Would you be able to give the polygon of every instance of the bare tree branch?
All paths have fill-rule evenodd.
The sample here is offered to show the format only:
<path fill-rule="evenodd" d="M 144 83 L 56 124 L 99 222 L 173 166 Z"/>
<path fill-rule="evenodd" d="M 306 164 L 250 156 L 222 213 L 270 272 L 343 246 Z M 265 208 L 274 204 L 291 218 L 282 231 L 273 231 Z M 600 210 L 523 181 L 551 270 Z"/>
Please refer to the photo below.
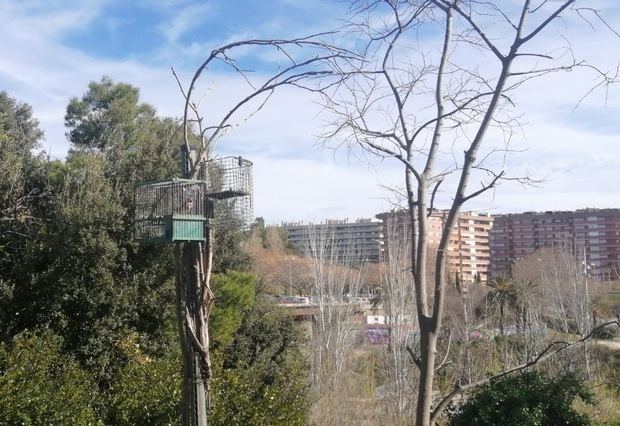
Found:
<path fill-rule="evenodd" d="M 439 403 L 435 406 L 431 415 L 431 421 L 434 421 L 441 412 L 446 406 L 450 402 L 457 396 L 467 391 L 514 373 L 527 369 L 579 344 L 583 343 L 592 338 L 593 335 L 600 330 L 611 325 L 620 326 L 620 321 L 614 320 L 602 324 L 593 328 L 585 335 L 578 340 L 573 342 L 557 341 L 550 344 L 538 354 L 529 361 L 511 368 L 507 369 L 502 372 L 486 378 L 465 384 L 466 385 L 457 384 L 453 390 L 447 395 L 441 399 Z"/>
<path fill-rule="evenodd" d="M 417 369 L 422 369 L 422 366 L 421 361 L 419 357 L 415 352 L 412 347 L 408 345 L 407 344 L 406 349 L 410 356 L 410 358 L 413 364 L 414 364 L 419 368 Z"/>

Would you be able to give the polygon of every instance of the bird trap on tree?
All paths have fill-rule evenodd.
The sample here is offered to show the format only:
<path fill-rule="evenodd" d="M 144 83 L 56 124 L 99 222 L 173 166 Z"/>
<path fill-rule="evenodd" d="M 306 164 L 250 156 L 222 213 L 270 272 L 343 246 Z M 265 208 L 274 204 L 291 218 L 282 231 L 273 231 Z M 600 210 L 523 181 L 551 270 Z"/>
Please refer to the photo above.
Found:
<path fill-rule="evenodd" d="M 173 179 L 168 181 L 149 183 L 138 186 L 135 192 L 136 209 L 135 214 L 135 240 L 146 242 L 202 241 L 205 237 L 204 226 L 207 219 L 206 203 L 206 186 L 204 182 L 198 180 L 180 179 Z"/>
<path fill-rule="evenodd" d="M 205 226 L 211 223 L 217 227 L 247 228 L 252 220 L 252 163 L 240 157 L 225 157 L 208 161 L 199 166 L 198 179 L 177 179 L 143 184 L 137 187 L 135 193 L 135 224 L 134 239 L 141 242 L 205 241 Z"/>
<path fill-rule="evenodd" d="M 199 170 L 199 179 L 205 182 L 207 190 L 207 196 L 210 201 L 211 217 L 216 227 L 231 227 L 245 229 L 250 225 L 253 218 L 253 187 L 252 162 L 241 157 L 223 157 L 210 160 L 202 164 Z"/>

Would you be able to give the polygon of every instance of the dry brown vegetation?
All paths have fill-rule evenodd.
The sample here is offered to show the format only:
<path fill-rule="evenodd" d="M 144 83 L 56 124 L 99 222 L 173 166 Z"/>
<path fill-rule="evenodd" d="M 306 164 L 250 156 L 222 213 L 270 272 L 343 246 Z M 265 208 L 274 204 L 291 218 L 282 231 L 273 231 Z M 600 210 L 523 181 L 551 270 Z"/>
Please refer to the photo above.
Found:
<path fill-rule="evenodd" d="M 619 284 L 595 282 L 580 272 L 578 261 L 568 252 L 545 250 L 516 264 L 505 289 L 504 336 L 500 332 L 499 304 L 496 287 L 482 283 L 459 284 L 453 280 L 446 288 L 446 318 L 438 346 L 438 357 L 442 366 L 436 370 L 435 403 L 460 385 L 475 382 L 531 361 L 550 347 L 559 348 L 555 342 L 575 342 L 596 323 L 612 319 L 613 302 L 600 303 L 601 296 L 616 288 Z M 386 314 L 395 318 L 391 332 L 392 344 L 375 346 L 364 343 L 362 336 L 363 325 L 349 313 L 347 318 L 335 317 L 323 324 L 332 328 L 332 338 L 336 338 L 339 332 L 358 336 L 349 345 L 324 347 L 335 356 L 314 357 L 313 371 L 322 373 L 313 376 L 313 403 L 310 416 L 311 424 L 322 425 L 330 424 L 355 425 L 412 424 L 415 414 L 415 398 L 419 372 L 410 353 L 415 351 L 415 331 L 396 325 L 415 321 L 415 308 L 407 269 L 402 267 L 403 257 L 398 258 L 396 248 L 392 247 L 393 259 L 370 267 L 367 282 L 379 282 L 379 301 Z M 620 356 L 618 350 L 599 341 L 591 340 L 567 349 L 557 362 L 544 362 L 532 366 L 554 375 L 569 371 L 580 371 L 587 377 L 599 401 L 596 407 L 578 403 L 579 410 L 588 413 L 595 421 L 607 424 L 617 418 L 619 374 Z M 252 254 L 254 271 L 265 280 L 266 287 L 275 293 L 287 292 L 292 273 L 295 294 L 312 294 L 317 279 L 316 270 L 319 266 L 331 268 L 332 279 L 351 277 L 354 268 L 302 256 L 292 252 L 276 237 L 275 230 L 268 230 L 272 237 L 260 239 L 254 234 L 247 244 L 247 250 Z M 313 345 L 322 345 L 316 321 L 308 349 L 308 354 L 317 353 Z M 333 331 L 341 321 L 349 322 L 348 327 Z M 455 404 L 467 397 L 466 393 L 453 399 Z M 439 416 L 436 421 L 441 424 L 448 420 Z M 589 279 L 587 298 L 585 282 Z M 344 288 L 336 286 L 336 292 Z"/>

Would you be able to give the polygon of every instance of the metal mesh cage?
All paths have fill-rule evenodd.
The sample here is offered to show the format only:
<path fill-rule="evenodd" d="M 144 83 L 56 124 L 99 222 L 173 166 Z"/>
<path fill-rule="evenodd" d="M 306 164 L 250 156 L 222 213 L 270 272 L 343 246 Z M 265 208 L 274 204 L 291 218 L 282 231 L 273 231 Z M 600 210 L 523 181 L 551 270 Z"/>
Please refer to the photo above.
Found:
<path fill-rule="evenodd" d="M 207 217 L 206 188 L 205 182 L 197 180 L 175 179 L 168 181 L 149 183 L 138 186 L 135 193 L 135 227 L 134 238 L 139 241 L 181 241 L 204 240 L 204 223 Z"/>
<path fill-rule="evenodd" d="M 222 157 L 205 162 L 202 166 L 199 173 L 199 179 L 204 181 L 206 186 L 206 195 L 212 202 L 213 209 L 212 214 L 214 225 L 219 226 L 229 226 L 246 228 L 250 225 L 253 218 L 253 189 L 252 162 L 241 157 Z"/>

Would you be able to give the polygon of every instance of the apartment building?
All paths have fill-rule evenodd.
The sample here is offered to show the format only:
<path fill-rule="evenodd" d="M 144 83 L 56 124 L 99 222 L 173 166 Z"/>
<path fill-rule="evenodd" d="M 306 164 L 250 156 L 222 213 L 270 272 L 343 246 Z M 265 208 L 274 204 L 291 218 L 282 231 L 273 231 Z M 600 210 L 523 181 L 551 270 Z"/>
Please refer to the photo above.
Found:
<path fill-rule="evenodd" d="M 451 232 L 449 241 L 447 262 L 450 275 L 454 278 L 457 274 L 465 282 L 472 282 L 476 280 L 486 281 L 488 277 L 490 262 L 489 232 L 493 224 L 493 217 L 487 213 L 467 212 L 461 212 L 457 218 L 457 222 Z M 409 241 L 412 231 L 410 218 L 406 210 L 378 214 L 376 217 L 382 221 L 384 240 L 384 256 L 389 256 L 390 247 L 394 247 L 397 241 Z M 432 212 L 428 219 L 427 244 L 431 254 L 439 245 L 448 214 L 448 210 L 437 210 Z"/>
<path fill-rule="evenodd" d="M 620 209 L 583 209 L 574 211 L 529 212 L 496 216 L 490 235 L 491 261 L 491 271 L 492 275 L 509 274 L 513 263 L 532 254 L 538 249 L 546 247 L 563 246 L 570 250 L 592 275 L 605 280 L 618 278 L 620 259 Z"/>
<path fill-rule="evenodd" d="M 365 262 L 379 262 L 383 256 L 383 239 L 381 222 L 368 218 L 364 218 L 353 221 L 334 219 L 318 224 L 305 224 L 301 222 L 294 222 L 284 223 L 280 226 L 287 231 L 288 240 L 292 247 L 301 254 L 311 256 L 318 244 L 328 245 L 331 251 L 338 259 L 350 261 Z"/>

